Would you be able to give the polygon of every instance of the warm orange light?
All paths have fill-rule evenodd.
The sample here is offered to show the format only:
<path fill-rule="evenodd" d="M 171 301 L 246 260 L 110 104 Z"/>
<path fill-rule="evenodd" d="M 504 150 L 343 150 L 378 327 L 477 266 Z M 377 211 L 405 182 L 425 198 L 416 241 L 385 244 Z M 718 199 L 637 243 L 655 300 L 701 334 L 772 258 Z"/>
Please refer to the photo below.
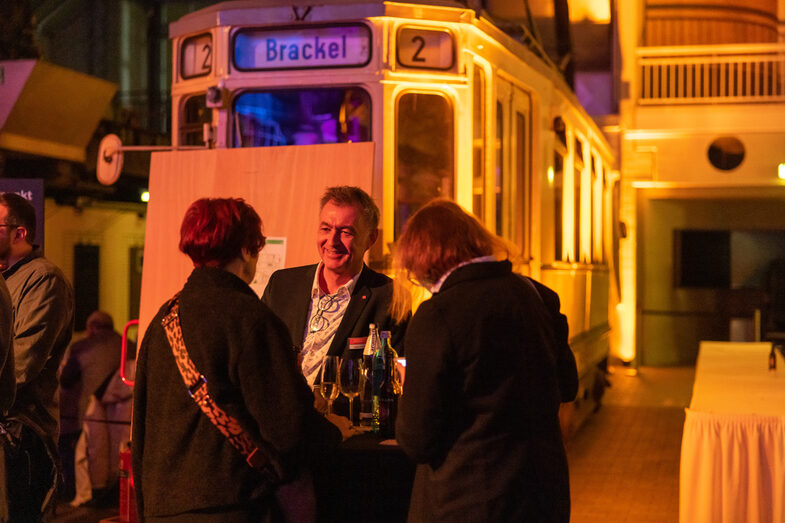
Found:
<path fill-rule="evenodd" d="M 571 21 L 575 21 L 588 20 L 595 23 L 610 23 L 610 0 L 577 0 L 570 2 L 569 7 Z"/>

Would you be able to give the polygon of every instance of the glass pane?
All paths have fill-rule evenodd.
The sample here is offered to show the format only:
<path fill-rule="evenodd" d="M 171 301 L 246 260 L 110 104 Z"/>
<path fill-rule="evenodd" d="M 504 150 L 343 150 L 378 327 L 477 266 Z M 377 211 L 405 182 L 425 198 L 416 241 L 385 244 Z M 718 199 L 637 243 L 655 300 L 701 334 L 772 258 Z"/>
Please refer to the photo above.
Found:
<path fill-rule="evenodd" d="M 496 121 L 496 169 L 495 192 L 495 231 L 497 235 L 503 235 L 504 230 L 503 226 L 504 194 L 506 187 L 504 187 L 506 180 L 504 169 L 504 146 L 505 142 L 503 134 L 504 130 L 504 111 L 502 103 L 497 100 L 496 109 L 497 118 Z"/>
<path fill-rule="evenodd" d="M 206 108 L 206 95 L 197 95 L 189 98 L 185 103 L 181 114 L 180 137 L 181 145 L 192 146 L 204 145 L 203 124 L 211 122 L 211 111 Z"/>
<path fill-rule="evenodd" d="M 582 171 L 576 161 L 576 167 L 574 170 L 574 221 L 573 225 L 574 229 L 574 257 L 573 261 L 579 262 L 581 259 L 581 215 L 582 211 L 581 206 L 581 181 Z"/>
<path fill-rule="evenodd" d="M 529 219 L 529 180 L 527 176 L 526 164 L 527 160 L 526 155 L 526 117 L 521 113 L 516 111 L 515 126 L 516 130 L 515 155 L 515 178 L 518 184 L 517 192 L 517 207 L 515 215 L 518 217 L 515 221 L 521 229 L 514 232 L 521 247 L 524 255 L 528 255 L 529 250 L 528 243 Z"/>
<path fill-rule="evenodd" d="M 562 217 L 563 207 L 563 158 L 558 152 L 554 152 L 554 174 L 553 178 L 554 198 L 554 259 L 558 261 L 563 259 L 563 221 Z"/>
<path fill-rule="evenodd" d="M 302 89 L 245 92 L 236 98 L 234 105 L 234 147 L 254 147 L 288 145 L 304 145 L 371 141 L 371 107 L 370 96 L 364 89 L 353 87 L 340 88 Z"/>
<path fill-rule="evenodd" d="M 591 260 L 595 262 L 598 261 L 596 254 L 596 243 L 599 239 L 597 234 L 598 230 L 597 225 L 598 215 L 597 202 L 597 183 L 598 179 L 596 166 L 597 158 L 593 156 L 590 159 L 591 178 L 590 189 L 590 222 L 591 226 L 590 241 L 590 250 L 589 252 Z"/>
<path fill-rule="evenodd" d="M 452 106 L 446 97 L 436 94 L 406 93 L 398 100 L 397 130 L 395 237 L 399 236 L 403 226 L 410 216 L 426 203 L 434 198 L 443 197 L 453 198 L 454 156 L 454 118 Z"/>
<path fill-rule="evenodd" d="M 485 99 L 484 95 L 485 85 L 485 71 L 479 67 L 475 67 L 474 72 L 473 97 L 473 145 L 472 212 L 479 220 L 484 222 L 484 191 L 485 143 Z"/>

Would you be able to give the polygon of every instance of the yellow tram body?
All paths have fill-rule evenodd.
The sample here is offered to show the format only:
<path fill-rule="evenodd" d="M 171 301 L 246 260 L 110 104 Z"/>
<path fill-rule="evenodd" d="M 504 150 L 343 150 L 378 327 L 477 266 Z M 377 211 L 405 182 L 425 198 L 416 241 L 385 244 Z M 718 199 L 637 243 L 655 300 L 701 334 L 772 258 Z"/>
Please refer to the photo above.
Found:
<path fill-rule="evenodd" d="M 594 407 L 604 384 L 601 367 L 609 354 L 613 311 L 618 299 L 615 225 L 618 206 L 614 198 L 619 182 L 611 148 L 554 66 L 471 9 L 450 1 L 397 3 L 378 0 L 320 0 L 319 5 L 298 5 L 297 0 L 229 1 L 187 15 L 169 26 L 173 49 L 172 96 L 172 144 L 175 149 L 205 144 L 210 150 L 352 142 L 373 142 L 370 191 L 382 210 L 381 238 L 368 260 L 371 265 L 387 269 L 390 249 L 407 216 L 432 197 L 447 196 L 475 214 L 488 227 L 520 248 L 519 272 L 533 276 L 558 292 L 570 325 L 571 340 L 582 381 L 571 424 L 576 426 Z M 292 192 L 298 192 L 298 178 L 291 176 Z M 303 206 L 316 207 L 317 201 L 302 202 Z M 311 243 L 311 229 L 301 233 Z"/>

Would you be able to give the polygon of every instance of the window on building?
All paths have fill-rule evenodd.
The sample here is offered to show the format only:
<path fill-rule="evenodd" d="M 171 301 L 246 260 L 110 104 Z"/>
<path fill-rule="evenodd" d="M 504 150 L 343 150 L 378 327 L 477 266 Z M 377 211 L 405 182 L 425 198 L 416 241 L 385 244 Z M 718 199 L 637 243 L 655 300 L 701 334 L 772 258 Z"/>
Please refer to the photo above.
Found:
<path fill-rule="evenodd" d="M 730 287 L 731 273 L 731 233 L 727 230 L 676 230 L 674 240 L 676 286 L 681 287 L 726 289 Z"/>

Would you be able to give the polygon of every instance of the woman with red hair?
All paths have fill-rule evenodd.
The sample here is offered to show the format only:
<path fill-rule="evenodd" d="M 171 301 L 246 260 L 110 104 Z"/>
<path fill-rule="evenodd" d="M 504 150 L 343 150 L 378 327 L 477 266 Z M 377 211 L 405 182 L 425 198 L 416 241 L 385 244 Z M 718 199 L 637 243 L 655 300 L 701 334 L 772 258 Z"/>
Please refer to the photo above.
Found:
<path fill-rule="evenodd" d="M 418 464 L 409 509 L 409 522 L 496 521 L 568 522 L 570 507 L 568 468 L 557 415 L 563 392 L 559 382 L 561 359 L 554 342 L 553 319 L 533 282 L 513 272 L 506 244 L 452 201 L 434 200 L 422 207 L 408 221 L 396 247 L 395 258 L 399 273 L 427 288 L 433 296 L 421 304 L 410 321 L 405 340 L 407 359 L 406 379 L 396 422 L 396 437 L 403 450 Z M 564 365 L 569 381 L 578 382 L 573 358 Z M 397 298 L 393 303 L 405 311 L 406 300 Z"/>
<path fill-rule="evenodd" d="M 193 202 L 185 214 L 180 231 L 180 250 L 192 259 L 195 267 L 179 294 L 161 308 L 144 335 L 138 359 L 134 398 L 132 457 L 138 512 L 145 521 L 221 522 L 276 521 L 284 519 L 274 492 L 291 491 L 293 478 L 310 477 L 304 472 L 306 456 L 322 446 L 335 446 L 340 440 L 340 432 L 313 409 L 313 397 L 299 370 L 286 327 L 255 294 L 248 284 L 253 280 L 259 253 L 265 242 L 258 213 L 240 198 L 203 199 Z M 215 405 L 234 420 L 229 431 L 242 431 L 260 460 L 248 459 L 219 429 L 194 400 L 205 386 Z M 188 389 L 176 362 L 169 323 L 173 317 L 179 319 L 184 349 L 203 381 Z M 309 500 L 307 488 L 297 493 L 299 502 Z M 299 479 L 294 488 L 309 487 L 307 481 Z M 312 512 L 296 516 L 307 521 Z"/>

